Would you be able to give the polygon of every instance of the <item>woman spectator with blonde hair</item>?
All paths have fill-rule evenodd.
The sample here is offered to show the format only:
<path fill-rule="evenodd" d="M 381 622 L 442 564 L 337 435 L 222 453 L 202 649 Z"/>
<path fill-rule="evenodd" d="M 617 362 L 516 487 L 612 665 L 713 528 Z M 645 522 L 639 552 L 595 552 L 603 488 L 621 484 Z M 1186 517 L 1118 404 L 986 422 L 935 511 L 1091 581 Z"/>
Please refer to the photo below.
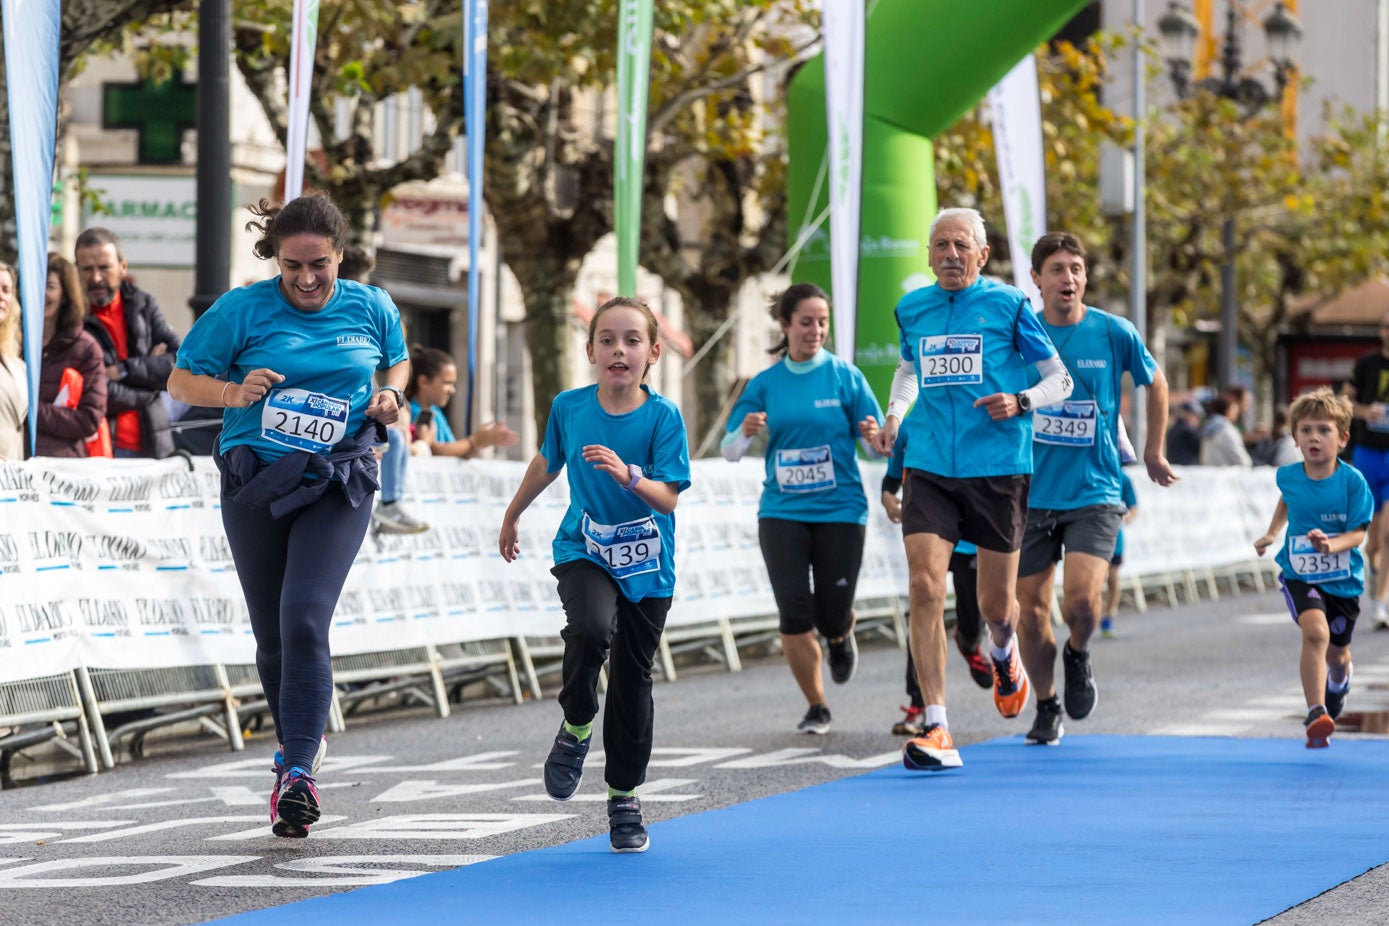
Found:
<path fill-rule="evenodd" d="M 24 435 L 28 404 L 28 383 L 26 366 L 20 355 L 20 334 L 21 314 L 17 294 L 17 274 L 11 265 L 0 261 L 0 460 L 18 460 L 24 457 Z"/>

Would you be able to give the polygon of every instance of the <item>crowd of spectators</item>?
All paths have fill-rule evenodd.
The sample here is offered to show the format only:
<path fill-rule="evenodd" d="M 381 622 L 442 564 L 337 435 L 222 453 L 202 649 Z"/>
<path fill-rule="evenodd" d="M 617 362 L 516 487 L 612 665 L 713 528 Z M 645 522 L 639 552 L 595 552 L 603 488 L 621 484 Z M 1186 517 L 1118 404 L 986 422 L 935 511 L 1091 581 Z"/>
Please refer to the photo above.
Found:
<path fill-rule="evenodd" d="M 1271 427 L 1255 428 L 1247 426 L 1253 396 L 1245 387 L 1235 386 L 1210 396 L 1204 404 L 1194 398 L 1183 399 L 1173 407 L 1166 443 L 1168 460 L 1175 465 L 1231 466 L 1246 467 L 1262 465 L 1281 466 L 1300 461 L 1301 457 L 1290 432 L 1287 406 L 1280 404 L 1274 409 Z"/>

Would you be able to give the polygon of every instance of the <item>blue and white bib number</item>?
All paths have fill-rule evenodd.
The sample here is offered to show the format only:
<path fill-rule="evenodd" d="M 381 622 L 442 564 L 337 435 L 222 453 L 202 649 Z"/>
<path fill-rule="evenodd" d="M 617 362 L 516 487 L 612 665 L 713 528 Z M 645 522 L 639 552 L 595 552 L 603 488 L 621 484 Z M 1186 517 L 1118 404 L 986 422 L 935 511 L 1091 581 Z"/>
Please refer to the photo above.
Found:
<path fill-rule="evenodd" d="M 347 399 L 341 399 L 301 389 L 273 389 L 264 402 L 262 413 L 262 438 L 300 450 L 317 453 L 325 452 L 345 437 L 350 405 Z"/>
<path fill-rule="evenodd" d="M 830 446 L 824 445 L 814 448 L 782 450 L 776 451 L 775 474 L 780 491 L 788 493 L 810 493 L 830 490 L 836 487 L 836 479 Z"/>
<path fill-rule="evenodd" d="M 918 354 L 921 388 L 966 384 L 980 384 L 983 380 L 983 335 L 943 335 L 920 338 Z"/>
<path fill-rule="evenodd" d="M 619 579 L 660 570 L 661 539 L 659 530 L 652 517 L 611 525 L 598 524 L 586 512 L 581 523 L 586 552 L 601 559 L 614 578 Z"/>
<path fill-rule="evenodd" d="M 1351 578 L 1350 557 L 1351 550 L 1345 550 L 1338 553 L 1323 553 L 1316 550 L 1306 534 L 1290 536 L 1288 552 L 1290 563 L 1299 580 L 1309 583 L 1320 583 Z"/>
<path fill-rule="evenodd" d="M 1067 401 L 1047 407 L 1034 409 L 1034 441 L 1038 443 L 1067 446 L 1094 446 L 1097 420 L 1095 401 Z"/>

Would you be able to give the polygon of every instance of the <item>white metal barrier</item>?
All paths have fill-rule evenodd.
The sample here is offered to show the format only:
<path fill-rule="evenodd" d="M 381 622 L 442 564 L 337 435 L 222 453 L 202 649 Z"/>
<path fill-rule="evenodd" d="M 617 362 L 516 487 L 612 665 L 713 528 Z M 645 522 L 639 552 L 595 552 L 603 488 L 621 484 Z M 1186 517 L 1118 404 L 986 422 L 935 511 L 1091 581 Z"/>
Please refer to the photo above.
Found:
<path fill-rule="evenodd" d="M 111 765 L 110 741 L 99 715 L 139 707 L 175 707 L 224 734 L 233 750 L 240 747 L 238 706 L 255 697 L 253 637 L 220 520 L 217 475 L 211 461 L 45 460 L 0 463 L 0 726 L 32 721 L 33 711 L 7 711 L 5 697 L 36 678 L 71 678 L 76 704 L 55 708 L 81 733 L 90 722 L 102 764 Z M 550 541 L 568 502 L 564 480 L 557 480 L 521 520 L 522 559 L 505 565 L 496 550 L 497 528 L 525 465 L 506 461 L 474 462 L 412 460 L 405 503 L 432 528 L 423 534 L 369 536 L 354 563 L 330 632 L 339 682 L 398 679 L 447 716 L 446 680 L 495 671 L 519 702 L 518 657 L 533 695 L 541 693 L 532 655 L 564 625 L 550 571 Z M 758 544 L 756 512 L 764 474 L 759 460 L 730 464 L 718 459 L 694 461 L 693 483 L 677 510 L 677 590 L 660 659 L 663 675 L 674 680 L 673 650 L 701 647 L 737 671 L 739 645 L 775 632 L 774 604 Z M 1137 605 L 1147 607 L 1147 590 L 1162 593 L 1169 603 L 1219 595 L 1218 579 L 1260 587 L 1272 564 L 1254 559 L 1251 540 L 1263 532 L 1278 497 L 1272 469 L 1186 468 L 1176 487 L 1156 488 L 1135 468 L 1141 517 L 1126 528 L 1125 570 Z M 883 465 L 862 464 L 871 513 L 857 597 L 868 628 L 876 626 L 903 645 L 907 569 L 898 529 L 876 504 Z M 125 732 L 137 743 L 147 728 L 135 720 Z M 334 726 L 344 723 L 341 703 L 335 703 Z"/>

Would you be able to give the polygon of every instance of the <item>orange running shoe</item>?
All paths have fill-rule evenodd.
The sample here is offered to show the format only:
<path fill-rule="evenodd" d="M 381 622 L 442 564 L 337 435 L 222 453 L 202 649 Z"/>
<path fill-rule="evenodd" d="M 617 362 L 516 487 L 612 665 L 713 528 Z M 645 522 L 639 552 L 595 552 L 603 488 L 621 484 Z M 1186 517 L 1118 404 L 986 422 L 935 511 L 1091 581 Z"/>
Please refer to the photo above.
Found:
<path fill-rule="evenodd" d="M 938 771 L 949 768 L 957 768 L 963 765 L 957 750 L 953 746 L 953 740 L 948 730 L 939 724 L 933 724 L 926 727 L 922 735 L 908 740 L 903 749 L 903 766 L 909 770 L 926 771 Z"/>
<path fill-rule="evenodd" d="M 1336 729 L 1336 724 L 1324 707 L 1318 705 L 1310 710 L 1304 723 L 1307 739 L 1306 748 L 1327 748 L 1329 744 L 1329 739 Z"/>
<path fill-rule="evenodd" d="M 1006 718 L 1017 717 L 1025 708 L 1028 700 L 1030 686 L 1025 670 L 1021 663 L 1016 643 L 1014 643 L 1007 660 L 991 659 L 994 669 L 994 700 L 999 713 Z"/>

